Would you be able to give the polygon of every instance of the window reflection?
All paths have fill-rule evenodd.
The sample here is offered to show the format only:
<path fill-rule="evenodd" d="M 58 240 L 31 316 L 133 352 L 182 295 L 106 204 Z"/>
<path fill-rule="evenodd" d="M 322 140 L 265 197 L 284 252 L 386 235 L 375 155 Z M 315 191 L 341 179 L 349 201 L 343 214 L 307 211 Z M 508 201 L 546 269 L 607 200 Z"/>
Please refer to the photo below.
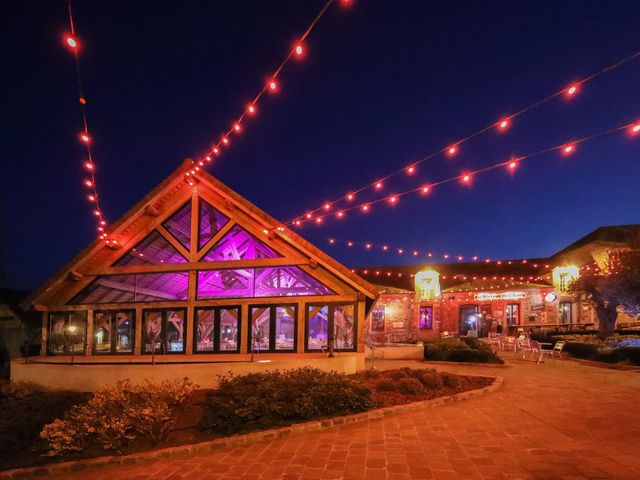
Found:
<path fill-rule="evenodd" d="M 94 314 L 93 349 L 94 354 L 133 353 L 133 346 L 135 327 L 134 318 L 136 313 L 132 310 L 124 311 L 96 311 Z"/>
<path fill-rule="evenodd" d="M 297 318 L 296 314 L 297 308 L 293 305 L 275 305 L 271 306 L 259 306 L 251 307 L 251 318 L 250 347 L 253 352 L 269 351 L 292 352 L 296 350 L 296 334 L 297 330 L 296 326 Z"/>
<path fill-rule="evenodd" d="M 76 355 L 85 355 L 87 312 L 58 312 L 49 314 L 48 329 L 47 348 L 49 355 L 68 355 L 72 353 Z"/>
<path fill-rule="evenodd" d="M 168 309 L 166 310 L 148 310 L 143 312 L 143 353 L 165 354 L 172 353 L 184 353 L 185 343 L 184 329 L 186 324 L 185 321 L 186 315 L 184 309 Z"/>
<path fill-rule="evenodd" d="M 239 352 L 240 307 L 214 307 L 196 309 L 195 314 L 196 327 L 195 350 L 198 353 Z"/>
<path fill-rule="evenodd" d="M 356 345 L 356 332 L 357 324 L 355 318 L 355 314 L 356 308 L 354 304 L 327 304 L 323 305 L 307 305 L 306 338 L 306 349 L 310 351 L 324 351 L 329 348 L 329 344 L 332 340 L 334 350 L 354 350 Z M 330 338 L 329 332 L 333 333 L 333 339 Z"/>

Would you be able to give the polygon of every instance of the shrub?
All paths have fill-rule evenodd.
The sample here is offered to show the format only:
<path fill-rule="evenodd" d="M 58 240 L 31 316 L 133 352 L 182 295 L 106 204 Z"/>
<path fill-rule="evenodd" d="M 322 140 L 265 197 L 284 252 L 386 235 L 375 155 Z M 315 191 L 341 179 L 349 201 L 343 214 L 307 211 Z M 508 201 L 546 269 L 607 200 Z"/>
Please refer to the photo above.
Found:
<path fill-rule="evenodd" d="M 380 371 L 372 368 L 364 371 L 364 377 L 367 378 L 376 378 L 380 377 L 381 374 Z"/>
<path fill-rule="evenodd" d="M 158 384 L 148 380 L 143 385 L 131 385 L 128 380 L 117 382 L 115 386 L 104 388 L 94 393 L 93 397 L 85 403 L 71 408 L 62 419 L 58 419 L 43 428 L 40 437 L 48 443 L 48 455 L 55 456 L 84 452 L 89 445 L 95 445 L 107 450 L 114 449 L 119 450 L 128 443 L 140 437 L 147 438 L 156 443 L 164 439 L 175 422 L 174 410 L 178 407 L 186 408 L 195 388 L 194 384 L 186 379 L 174 382 L 166 381 Z"/>
<path fill-rule="evenodd" d="M 443 387 L 443 384 L 441 374 L 434 370 L 430 371 L 425 371 L 420 378 L 420 380 L 424 387 L 428 389 L 439 389 Z"/>
<path fill-rule="evenodd" d="M 367 411 L 371 404 L 371 391 L 342 374 L 305 367 L 301 369 L 260 373 L 252 373 L 242 376 L 222 377 L 216 390 L 207 394 L 200 423 L 201 430 L 210 433 L 229 434 L 271 427 L 331 415 Z"/>
<path fill-rule="evenodd" d="M 403 372 L 405 371 L 400 371 L 396 370 L 389 373 L 389 375 L 393 380 L 397 380 L 396 381 L 407 377 L 407 373 Z"/>
<path fill-rule="evenodd" d="M 454 389 L 458 388 L 460 385 L 460 381 L 459 377 L 453 374 L 445 372 L 444 371 L 441 375 L 441 379 L 444 386 L 445 387 L 449 388 Z"/>
<path fill-rule="evenodd" d="M 376 390 L 381 391 L 395 391 L 396 389 L 396 383 L 393 381 L 389 379 L 383 379 L 378 382 L 376 386 Z"/>
<path fill-rule="evenodd" d="M 401 393 L 408 395 L 419 395 L 424 393 L 425 389 L 422 383 L 418 379 L 409 377 L 401 378 L 397 383 L 397 390 Z"/>
<path fill-rule="evenodd" d="M 0 465 L 4 468 L 17 467 L 31 462 L 34 456 L 39 454 L 45 449 L 39 438 L 40 432 L 45 425 L 60 417 L 74 405 L 84 402 L 90 394 L 80 392 L 62 391 L 50 391 L 36 384 L 19 382 L 14 384 L 3 383 L 0 387 L 0 441 Z"/>
<path fill-rule="evenodd" d="M 424 345 L 424 360 L 460 362 L 487 363 L 505 363 L 491 349 L 489 345 L 474 338 L 465 338 L 464 340 L 454 339 L 443 339 L 427 341 Z"/>

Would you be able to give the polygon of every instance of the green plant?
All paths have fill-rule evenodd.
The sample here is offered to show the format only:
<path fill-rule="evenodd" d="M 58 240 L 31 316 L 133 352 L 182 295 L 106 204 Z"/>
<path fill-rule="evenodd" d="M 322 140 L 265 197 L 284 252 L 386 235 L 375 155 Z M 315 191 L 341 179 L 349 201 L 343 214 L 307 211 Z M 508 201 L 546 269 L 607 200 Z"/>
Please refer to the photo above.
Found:
<path fill-rule="evenodd" d="M 373 369 L 369 369 L 364 371 L 364 377 L 367 378 L 376 378 L 380 377 L 381 374 L 379 370 Z"/>
<path fill-rule="evenodd" d="M 443 382 L 441 376 L 438 372 L 434 370 L 429 370 L 431 371 L 426 371 L 421 375 L 420 380 L 424 387 L 428 389 L 439 389 L 443 387 Z"/>
<path fill-rule="evenodd" d="M 407 377 L 407 373 L 406 373 L 403 371 L 396 370 L 389 373 L 390 378 L 391 378 L 396 381 Z"/>
<path fill-rule="evenodd" d="M 408 395 L 419 395 L 425 392 L 425 388 L 422 383 L 418 379 L 409 377 L 401 378 L 397 383 L 397 390 L 401 393 Z"/>
<path fill-rule="evenodd" d="M 442 339 L 426 341 L 424 345 L 424 360 L 460 362 L 487 363 L 496 363 L 500 364 L 505 363 L 491 349 L 489 345 L 474 338 L 471 338 L 462 340 L 453 338 L 455 339 Z"/>
<path fill-rule="evenodd" d="M 175 422 L 174 410 L 179 407 L 186 408 L 196 386 L 186 378 L 175 382 L 166 381 L 158 383 L 148 380 L 142 385 L 133 385 L 127 380 L 117 382 L 115 386 L 107 387 L 95 392 L 92 398 L 85 403 L 73 407 L 61 418 L 43 427 L 40 437 L 48 443 L 48 455 L 57 456 L 83 452 L 90 445 L 96 445 L 107 450 L 118 450 L 139 437 L 147 438 L 156 443 L 164 439 Z"/>
<path fill-rule="evenodd" d="M 382 379 L 377 383 L 376 388 L 376 390 L 381 391 L 392 391 L 396 390 L 396 384 L 393 380 L 387 379 Z"/>
<path fill-rule="evenodd" d="M 449 388 L 454 389 L 458 388 L 460 385 L 460 381 L 459 377 L 453 374 L 447 372 L 443 372 L 442 374 L 441 372 L 441 379 L 444 386 L 445 387 Z"/>
<path fill-rule="evenodd" d="M 0 440 L 0 464 L 4 468 L 17 467 L 31 462 L 34 455 L 37 456 L 44 452 L 45 446 L 39 437 L 42 427 L 60 417 L 74 405 L 84 402 L 90 394 L 80 392 L 62 391 L 50 391 L 36 384 L 19 382 L 13 384 L 3 383 L 0 388 L 1 392 L 0 397 Z"/>
<path fill-rule="evenodd" d="M 301 369 L 260 373 L 251 373 L 247 375 L 222 377 L 216 390 L 207 394 L 200 423 L 200 429 L 208 433 L 227 434 L 267 428 L 332 415 L 366 411 L 371 407 L 371 391 L 345 375 L 334 372 L 329 373 L 316 369 L 306 367 Z"/>

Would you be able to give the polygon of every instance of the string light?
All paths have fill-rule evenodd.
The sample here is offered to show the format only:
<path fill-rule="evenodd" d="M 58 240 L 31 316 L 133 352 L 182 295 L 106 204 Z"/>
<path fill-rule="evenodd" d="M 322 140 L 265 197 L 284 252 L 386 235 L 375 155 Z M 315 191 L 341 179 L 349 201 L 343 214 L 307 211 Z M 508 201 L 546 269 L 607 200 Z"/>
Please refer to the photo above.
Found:
<path fill-rule="evenodd" d="M 564 155 L 574 153 L 577 145 L 608 135 L 624 130 L 630 129 L 637 124 L 635 123 L 629 123 L 578 139 L 571 142 L 546 148 L 517 158 L 517 163 L 556 151 L 561 151 Z M 467 185 L 471 184 L 474 175 L 485 173 L 501 168 L 509 167 L 514 160 L 510 160 L 496 163 L 473 171 L 450 177 L 444 179 L 430 184 L 430 190 L 434 187 L 457 181 Z M 391 197 L 382 197 L 359 205 L 355 205 L 342 209 L 346 212 L 358 208 L 363 212 L 369 211 L 372 205 L 382 203 L 380 202 L 389 201 Z M 423 192 L 425 186 L 421 186 L 393 195 L 397 201 L 402 197 L 417 192 Z M 287 225 L 292 224 L 293 220 L 284 224 Z M 311 212 L 316 212 L 316 209 Z"/>
<path fill-rule="evenodd" d="M 619 67 L 639 57 L 640 57 L 640 50 L 631 55 L 620 60 L 592 74 L 573 84 L 568 87 L 564 86 L 559 90 L 522 108 L 496 124 L 495 121 L 490 124 L 463 138 L 414 162 L 409 166 L 416 168 L 419 164 L 443 154 L 451 157 L 458 153 L 460 145 L 494 128 L 508 128 L 512 120 L 550 101 L 563 94 L 569 94 L 569 89 L 575 94 L 578 90 L 579 86 Z M 378 190 L 382 188 L 382 182 L 403 172 L 407 172 L 407 165 L 372 183 L 365 184 L 359 188 L 352 191 L 352 194 L 356 194 L 366 189 L 371 188 Z M 334 201 L 339 201 L 340 197 Z M 575 86 L 575 90 L 571 89 Z"/>
<path fill-rule="evenodd" d="M 96 166 L 92 153 L 91 143 L 92 139 L 89 133 L 89 126 L 87 116 L 87 101 L 83 89 L 79 57 L 79 41 L 76 35 L 73 15 L 71 1 L 69 0 L 67 4 L 67 11 L 70 29 L 69 33 L 64 35 L 64 42 L 72 54 L 75 66 L 75 71 L 77 79 L 78 97 L 78 102 L 80 107 L 82 122 L 82 130 L 79 135 L 79 140 L 84 146 L 86 153 L 86 158 L 82 161 L 82 165 L 88 177 L 83 180 L 83 186 L 90 190 L 86 195 L 86 199 L 90 203 L 92 215 L 96 218 L 97 222 L 96 228 L 99 233 L 99 239 L 106 239 L 105 228 L 107 222 L 104 218 L 101 207 L 97 188 L 95 172 Z"/>
<path fill-rule="evenodd" d="M 567 96 L 572 96 L 576 94 L 578 90 L 578 86 L 579 85 L 575 84 L 573 85 L 572 85 L 566 90 Z"/>
<path fill-rule="evenodd" d="M 631 133 L 634 135 L 640 133 L 640 122 L 637 123 L 631 126 Z"/>
<path fill-rule="evenodd" d="M 246 115 L 254 116 L 257 111 L 257 104 L 266 92 L 276 94 L 280 87 L 277 78 L 292 57 L 299 59 L 304 57 L 306 52 L 304 44 L 305 41 L 316 25 L 334 1 L 335 0 L 327 0 L 316 16 L 299 39 L 289 51 L 283 60 L 263 86 L 255 96 L 245 107 L 242 114 L 232 123 L 233 127 L 220 138 L 223 139 L 233 132 L 240 132 L 235 129 L 235 125 L 239 125 L 244 119 Z M 206 155 L 209 156 L 220 154 L 219 148 L 222 142 L 215 143 Z M 189 175 L 194 175 L 197 171 L 194 166 L 198 164 L 198 160 L 193 160 L 193 167 L 188 171 Z M 228 141 L 224 143 L 228 146 Z M 347 3 L 351 5 L 352 1 Z"/>

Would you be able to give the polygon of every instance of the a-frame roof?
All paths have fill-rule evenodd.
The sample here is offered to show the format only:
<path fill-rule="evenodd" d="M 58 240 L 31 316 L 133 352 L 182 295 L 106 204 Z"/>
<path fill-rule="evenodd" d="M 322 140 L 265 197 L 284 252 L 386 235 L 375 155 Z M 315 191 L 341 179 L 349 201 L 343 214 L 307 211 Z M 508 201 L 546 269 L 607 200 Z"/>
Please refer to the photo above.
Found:
<path fill-rule="evenodd" d="M 295 251 L 297 255 L 308 259 L 313 268 L 319 266 L 354 291 L 372 299 L 376 298 L 378 294 L 376 287 L 363 279 L 266 213 L 208 173 L 201 171 L 194 177 L 195 182 L 192 186 L 186 179 L 185 174 L 193 164 L 187 159 L 183 164 L 136 204 L 108 229 L 108 238 L 117 242 L 109 248 L 103 240 L 95 240 L 21 303 L 24 308 L 44 309 L 48 305 L 59 305 L 60 294 L 77 285 L 85 276 L 94 276 L 112 262 L 115 248 L 138 242 L 161 223 L 168 211 L 190 199 L 194 189 L 216 199 L 228 211 L 235 212 L 267 234 L 270 240 L 277 241 Z"/>

